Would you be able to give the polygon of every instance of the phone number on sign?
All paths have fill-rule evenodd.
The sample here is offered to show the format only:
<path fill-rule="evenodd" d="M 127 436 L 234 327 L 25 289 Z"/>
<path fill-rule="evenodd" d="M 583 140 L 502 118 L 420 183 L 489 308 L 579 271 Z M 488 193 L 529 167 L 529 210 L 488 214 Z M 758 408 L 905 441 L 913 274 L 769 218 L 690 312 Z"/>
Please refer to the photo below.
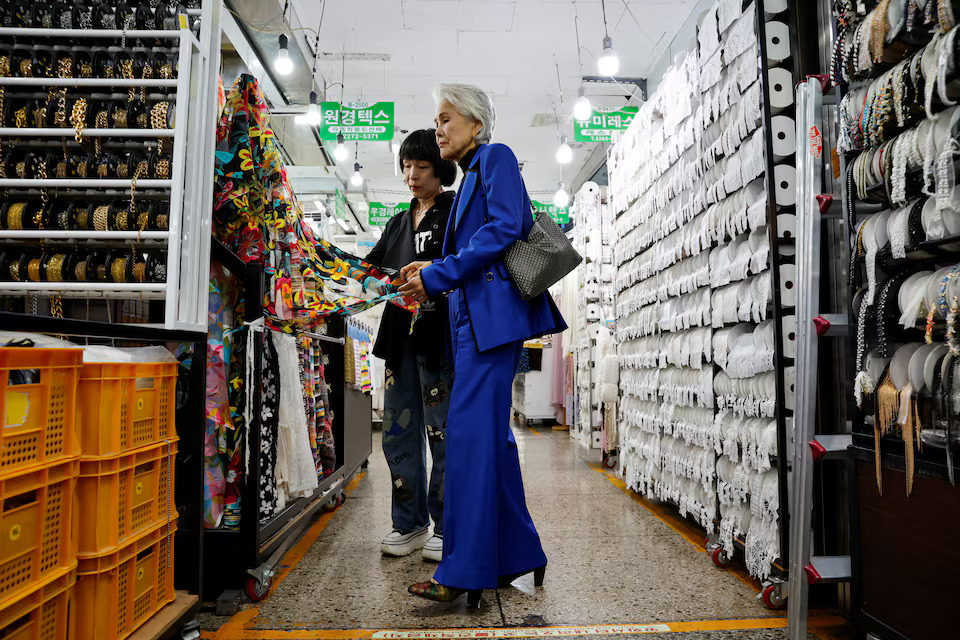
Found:
<path fill-rule="evenodd" d="M 380 140 L 386 140 L 386 133 L 377 133 L 361 134 L 345 133 L 343 138 L 347 141 Z"/>

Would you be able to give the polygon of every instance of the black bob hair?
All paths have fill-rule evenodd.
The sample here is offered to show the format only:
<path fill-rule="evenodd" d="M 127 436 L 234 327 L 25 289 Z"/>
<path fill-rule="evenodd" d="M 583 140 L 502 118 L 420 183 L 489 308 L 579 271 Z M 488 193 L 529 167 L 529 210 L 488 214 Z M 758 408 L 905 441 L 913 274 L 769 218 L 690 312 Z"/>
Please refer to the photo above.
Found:
<path fill-rule="evenodd" d="M 456 164 L 452 161 L 443 159 L 440 154 L 440 150 L 437 144 L 435 130 L 431 128 L 414 131 L 402 142 L 398 158 L 399 167 L 402 173 L 404 160 L 428 162 L 432 164 L 435 176 L 440 180 L 442 186 L 449 187 L 455 182 L 457 174 Z"/>

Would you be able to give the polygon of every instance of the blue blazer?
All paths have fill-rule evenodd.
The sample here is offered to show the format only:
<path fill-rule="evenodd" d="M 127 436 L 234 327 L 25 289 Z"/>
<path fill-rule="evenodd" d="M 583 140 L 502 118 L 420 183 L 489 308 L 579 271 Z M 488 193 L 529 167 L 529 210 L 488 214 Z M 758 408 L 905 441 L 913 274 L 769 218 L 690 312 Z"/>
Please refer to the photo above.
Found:
<path fill-rule="evenodd" d="M 421 271 L 422 283 L 430 296 L 462 288 L 478 351 L 483 352 L 508 344 L 562 331 L 568 327 L 550 296 L 546 293 L 526 302 L 511 280 L 502 259 L 507 249 L 517 240 L 527 237 L 533 224 L 530 201 L 523 183 L 516 155 L 503 144 L 480 145 L 465 175 L 448 220 L 443 249 L 443 257 Z"/>

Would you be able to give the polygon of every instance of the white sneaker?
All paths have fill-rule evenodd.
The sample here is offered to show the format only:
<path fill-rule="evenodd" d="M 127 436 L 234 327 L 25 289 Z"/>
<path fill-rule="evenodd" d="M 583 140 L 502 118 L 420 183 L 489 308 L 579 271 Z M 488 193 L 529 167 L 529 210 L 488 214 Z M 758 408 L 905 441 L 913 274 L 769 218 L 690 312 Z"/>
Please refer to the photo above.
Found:
<path fill-rule="evenodd" d="M 424 529 L 403 534 L 397 531 L 392 531 L 389 535 L 384 538 L 381 547 L 382 554 L 391 556 L 400 557 L 406 556 L 419 549 L 423 548 L 430 536 L 429 527 Z"/>
<path fill-rule="evenodd" d="M 423 559 L 428 561 L 439 562 L 442 560 L 443 546 L 443 536 L 433 535 L 425 544 L 422 549 L 422 555 Z"/>

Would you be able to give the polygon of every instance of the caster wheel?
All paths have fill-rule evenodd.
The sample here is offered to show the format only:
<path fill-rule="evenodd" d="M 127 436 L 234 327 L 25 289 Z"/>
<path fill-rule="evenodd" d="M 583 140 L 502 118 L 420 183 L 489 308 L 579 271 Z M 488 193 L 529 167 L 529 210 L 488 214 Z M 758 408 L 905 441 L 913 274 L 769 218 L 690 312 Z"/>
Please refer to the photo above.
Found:
<path fill-rule="evenodd" d="M 607 456 L 604 461 L 604 464 L 607 469 L 614 469 L 617 464 L 617 458 L 614 456 Z"/>
<path fill-rule="evenodd" d="M 261 602 L 266 598 L 270 591 L 271 581 L 268 580 L 263 582 L 251 576 L 247 578 L 245 586 L 245 592 L 249 599 L 254 602 Z"/>
<path fill-rule="evenodd" d="M 712 552 L 711 557 L 716 567 L 725 568 L 731 563 L 731 559 L 721 546 L 717 546 Z"/>
<path fill-rule="evenodd" d="M 778 610 L 785 608 L 786 604 L 786 598 L 784 595 L 780 584 L 770 584 L 765 587 L 762 592 L 762 598 L 765 604 L 769 609 Z"/>
<path fill-rule="evenodd" d="M 527 419 L 526 422 L 526 426 L 528 427 L 532 427 L 534 423 L 535 422 L 531 419 Z"/>

